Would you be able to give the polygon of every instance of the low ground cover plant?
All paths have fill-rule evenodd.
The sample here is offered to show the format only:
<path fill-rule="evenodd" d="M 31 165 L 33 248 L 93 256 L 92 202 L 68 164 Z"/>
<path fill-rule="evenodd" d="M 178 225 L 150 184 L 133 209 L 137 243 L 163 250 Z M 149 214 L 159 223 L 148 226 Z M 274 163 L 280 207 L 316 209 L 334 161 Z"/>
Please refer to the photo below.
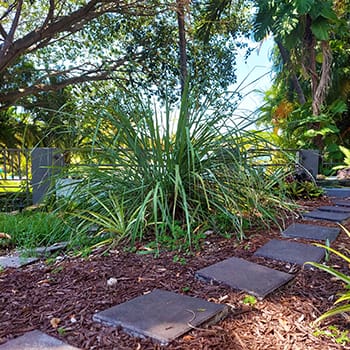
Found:
<path fill-rule="evenodd" d="M 69 240 L 70 236 L 63 221 L 55 213 L 37 212 L 25 212 L 19 213 L 0 213 L 0 231 L 5 235 L 0 241 L 0 248 L 25 248 L 29 249 L 41 246 L 48 246 L 55 243 Z"/>

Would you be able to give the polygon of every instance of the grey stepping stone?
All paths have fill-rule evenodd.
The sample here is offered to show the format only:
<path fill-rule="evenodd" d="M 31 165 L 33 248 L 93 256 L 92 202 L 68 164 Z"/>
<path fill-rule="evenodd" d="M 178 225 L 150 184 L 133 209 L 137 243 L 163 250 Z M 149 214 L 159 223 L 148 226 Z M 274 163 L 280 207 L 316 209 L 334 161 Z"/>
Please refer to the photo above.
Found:
<path fill-rule="evenodd" d="M 350 207 L 338 206 L 322 206 L 317 208 L 318 210 L 325 211 L 341 213 L 350 213 Z"/>
<path fill-rule="evenodd" d="M 327 241 L 331 242 L 335 240 L 340 232 L 340 228 L 334 227 L 327 227 L 315 225 L 295 223 L 290 225 L 287 229 L 282 232 L 283 237 L 296 238 L 301 238 L 313 240 Z"/>
<path fill-rule="evenodd" d="M 209 324 L 217 322 L 228 314 L 228 307 L 225 305 L 212 303 L 201 299 L 182 295 L 171 292 L 156 289 L 149 294 L 143 295 L 98 313 L 93 316 L 94 321 L 98 321 L 111 326 L 122 327 L 124 331 L 134 336 L 141 337 L 150 337 L 155 341 L 165 345 L 192 329 L 204 323 Z"/>
<path fill-rule="evenodd" d="M 341 188 L 323 188 L 327 196 L 332 197 L 343 198 L 350 197 L 350 188 L 346 188 L 345 187 Z"/>
<path fill-rule="evenodd" d="M 0 350 L 79 350 L 78 348 L 70 346 L 59 340 L 37 330 L 34 330 L 23 335 L 17 338 L 13 339 L 2 345 L 0 345 Z"/>
<path fill-rule="evenodd" d="M 33 252 L 33 254 L 41 256 L 45 256 L 52 253 L 56 252 L 56 251 L 65 249 L 68 245 L 68 243 L 66 242 L 59 242 L 50 246 L 44 247 L 39 247 L 32 249 L 34 250 L 29 250 L 29 252 Z M 18 254 L 22 254 L 26 252 L 26 250 L 17 250 Z"/>
<path fill-rule="evenodd" d="M 272 239 L 267 243 L 256 251 L 253 255 L 277 260 L 291 263 L 301 265 L 308 261 L 316 262 L 320 262 L 324 258 L 325 254 L 324 249 L 317 247 L 312 245 L 289 241 Z"/>
<path fill-rule="evenodd" d="M 215 282 L 222 283 L 236 290 L 242 290 L 261 299 L 273 291 L 286 283 L 295 276 L 279 271 L 235 257 L 233 257 L 207 267 L 196 272 L 196 277 L 210 283 Z"/>
<path fill-rule="evenodd" d="M 33 257 L 23 257 L 19 255 L 14 255 L 12 256 L 0 256 L 0 266 L 3 268 L 18 268 L 27 265 L 36 261 L 40 259 Z"/>
<path fill-rule="evenodd" d="M 341 222 L 350 218 L 350 213 L 340 213 L 330 212 L 318 210 L 313 210 L 313 211 L 306 213 L 303 214 L 303 218 L 308 219 L 314 219 L 330 221 L 335 222 Z"/>
<path fill-rule="evenodd" d="M 337 200 L 333 200 L 333 203 L 338 206 L 350 207 L 350 200 L 345 200 L 339 199 Z"/>

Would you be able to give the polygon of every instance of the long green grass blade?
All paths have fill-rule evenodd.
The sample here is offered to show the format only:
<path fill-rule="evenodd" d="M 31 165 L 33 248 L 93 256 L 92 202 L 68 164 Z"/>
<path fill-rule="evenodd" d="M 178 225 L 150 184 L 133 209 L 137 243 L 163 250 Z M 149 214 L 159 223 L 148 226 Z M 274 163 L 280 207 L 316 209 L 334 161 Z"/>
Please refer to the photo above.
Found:
<path fill-rule="evenodd" d="M 332 309 L 323 314 L 314 321 L 314 323 L 318 323 L 327 318 L 343 313 L 350 312 L 350 305 L 346 304 L 348 305 L 345 305 L 338 307 Z"/>
<path fill-rule="evenodd" d="M 311 265 L 320 269 L 330 274 L 349 285 L 350 285 L 350 277 L 328 266 L 323 265 L 318 263 L 312 262 L 308 262 L 304 263 L 307 265 Z"/>
<path fill-rule="evenodd" d="M 326 249 L 326 250 L 331 252 L 337 255 L 343 259 L 345 261 L 350 264 L 350 257 L 348 257 L 340 252 L 328 246 L 326 246 L 322 244 L 316 243 L 312 243 L 316 246 Z"/>

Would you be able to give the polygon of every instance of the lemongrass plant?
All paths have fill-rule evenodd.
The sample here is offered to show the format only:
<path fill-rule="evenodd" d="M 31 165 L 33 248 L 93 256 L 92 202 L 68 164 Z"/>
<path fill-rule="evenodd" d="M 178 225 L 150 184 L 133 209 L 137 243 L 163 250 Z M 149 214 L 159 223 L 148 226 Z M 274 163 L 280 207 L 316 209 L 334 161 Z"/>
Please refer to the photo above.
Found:
<path fill-rule="evenodd" d="M 94 157 L 101 160 L 96 166 L 81 168 L 71 175 L 84 179 L 73 191 L 71 198 L 64 198 L 65 210 L 73 221 L 76 230 L 83 230 L 92 225 L 98 225 L 100 233 L 106 232 L 114 234 L 114 241 L 127 240 L 132 243 L 138 240 L 148 239 L 158 242 L 164 237 L 175 237 L 174 232 L 180 229 L 185 233 L 189 248 L 197 235 L 209 229 L 217 231 L 221 228 L 220 221 L 225 218 L 226 231 L 243 239 L 246 225 L 262 223 L 267 225 L 272 221 L 276 221 L 276 213 L 281 210 L 289 210 L 290 206 L 276 189 L 284 174 L 266 176 L 251 165 L 251 160 L 245 156 L 244 149 L 245 131 L 243 127 L 238 127 L 222 110 L 210 108 L 210 101 L 200 101 L 186 93 L 183 98 L 179 109 L 174 111 L 167 104 L 163 113 L 156 108 L 139 100 L 126 106 L 109 106 L 103 110 L 104 122 L 114 127 L 107 133 L 96 130 L 93 145 L 100 150 L 94 153 Z M 248 137 L 251 145 L 253 134 Z"/>

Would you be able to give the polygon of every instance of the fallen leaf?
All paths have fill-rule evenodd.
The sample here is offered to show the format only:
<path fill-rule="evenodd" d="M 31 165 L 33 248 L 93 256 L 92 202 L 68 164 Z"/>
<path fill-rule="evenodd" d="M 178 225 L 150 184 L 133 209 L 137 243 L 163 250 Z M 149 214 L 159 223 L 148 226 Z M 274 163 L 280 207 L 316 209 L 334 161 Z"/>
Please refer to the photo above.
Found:
<path fill-rule="evenodd" d="M 50 322 L 51 326 L 56 329 L 61 321 L 61 319 L 59 318 L 55 318 L 55 317 L 51 319 Z"/>
<path fill-rule="evenodd" d="M 10 235 L 3 232 L 0 232 L 0 238 L 7 239 L 11 239 L 11 236 Z"/>
<path fill-rule="evenodd" d="M 284 331 L 288 333 L 290 330 L 290 326 L 285 320 L 281 319 L 279 319 L 279 322 L 280 324 L 284 330 Z"/>
<path fill-rule="evenodd" d="M 37 282 L 38 285 L 45 284 L 49 284 L 50 283 L 50 279 L 44 279 Z"/>
<path fill-rule="evenodd" d="M 194 339 L 195 338 L 191 335 L 185 335 L 183 338 L 184 341 L 190 341 Z"/>
<path fill-rule="evenodd" d="M 298 324 L 299 323 L 303 321 L 305 317 L 303 313 L 297 320 Z"/>

